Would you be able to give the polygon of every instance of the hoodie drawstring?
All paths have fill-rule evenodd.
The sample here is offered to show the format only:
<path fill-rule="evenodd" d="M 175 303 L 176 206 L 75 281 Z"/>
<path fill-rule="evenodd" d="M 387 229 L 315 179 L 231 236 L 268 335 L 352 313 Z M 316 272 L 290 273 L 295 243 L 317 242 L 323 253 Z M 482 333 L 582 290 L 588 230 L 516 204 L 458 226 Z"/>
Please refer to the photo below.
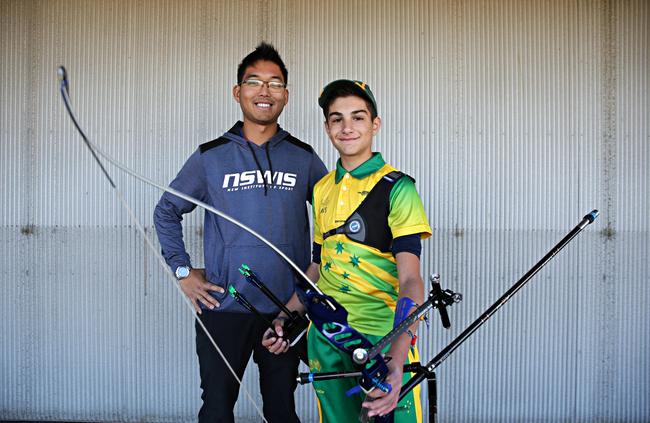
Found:
<path fill-rule="evenodd" d="M 268 188 L 266 179 L 263 170 L 255 153 L 249 141 L 246 142 L 253 156 L 259 171 L 261 173 L 264 185 L 264 195 L 267 196 Z M 266 155 L 269 163 L 271 179 L 273 178 L 273 174 L 268 147 L 268 141 L 265 145 Z"/>
<path fill-rule="evenodd" d="M 266 155 L 270 170 L 271 178 L 271 183 L 273 183 L 273 176 L 274 174 L 271 161 L 269 150 L 269 142 L 266 142 L 265 145 Z"/>

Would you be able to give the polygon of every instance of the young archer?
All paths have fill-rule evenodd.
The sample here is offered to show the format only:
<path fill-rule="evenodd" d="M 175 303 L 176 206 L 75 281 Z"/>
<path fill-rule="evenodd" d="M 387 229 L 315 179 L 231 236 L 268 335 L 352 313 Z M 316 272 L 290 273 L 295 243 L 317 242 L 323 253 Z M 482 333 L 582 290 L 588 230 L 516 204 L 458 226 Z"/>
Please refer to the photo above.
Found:
<path fill-rule="evenodd" d="M 424 299 L 424 286 L 420 273 L 421 240 L 431 236 L 431 229 L 413 180 L 385 162 L 380 153 L 372 151 L 372 141 L 382 126 L 374 96 L 368 85 L 360 81 L 338 80 L 326 85 L 318 100 L 325 117 L 325 131 L 340 156 L 335 169 L 316 184 L 313 197 L 314 233 L 313 262 L 307 273 L 324 293 L 334 298 L 348 310 L 348 323 L 374 343 L 392 329 L 396 304 L 400 298 L 408 297 L 420 305 Z M 402 334 L 390 346 L 386 354 L 392 358 L 388 363 L 389 372 L 386 380 L 392 387 L 390 394 L 374 389 L 365 401 L 360 395 L 346 396 L 346 391 L 355 386 L 356 380 L 349 378 L 314 382 L 322 422 L 353 421 L 363 407 L 368 408 L 368 416 L 383 416 L 395 409 L 395 422 L 421 422 L 421 407 L 417 388 L 397 404 L 399 393 L 405 377 L 402 370 L 405 363 L 418 360 L 417 350 L 411 346 L 411 339 L 417 328 L 415 323 L 407 333 Z M 310 368 L 312 372 L 353 371 L 355 367 L 350 357 L 333 345 L 312 325 L 308 334 L 308 352 Z M 336 230 L 350 221 L 351 216 L 359 216 L 364 236 L 346 234 Z M 271 352 L 280 353 L 287 350 L 286 342 L 276 338 L 268 330 L 263 343 Z M 289 303 L 289 309 L 305 310 L 295 296 Z M 281 336 L 281 320 L 276 320 L 276 330 Z"/>

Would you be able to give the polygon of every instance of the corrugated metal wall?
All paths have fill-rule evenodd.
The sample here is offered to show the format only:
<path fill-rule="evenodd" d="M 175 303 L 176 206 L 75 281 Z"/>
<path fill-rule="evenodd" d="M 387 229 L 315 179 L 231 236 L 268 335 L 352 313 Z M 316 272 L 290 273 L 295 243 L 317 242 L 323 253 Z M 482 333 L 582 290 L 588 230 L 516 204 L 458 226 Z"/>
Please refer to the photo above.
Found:
<path fill-rule="evenodd" d="M 451 309 L 452 329 L 443 333 L 436 320 L 420 339 L 422 358 L 431 358 L 511 285 L 592 208 L 601 209 L 602 217 L 438 369 L 440 421 L 471 422 L 514 421 L 650 421 L 650 264 L 650 185 L 650 82 L 650 4 L 646 1 L 334 1 L 264 0 L 232 2 L 189 1 L 0 1 L 0 97 L 0 220 L 0 265 L 5 275 L 0 303 L 0 419 L 50 419 L 112 421 L 192 421 L 200 401 L 191 317 L 177 293 L 143 243 L 67 119 L 57 91 L 56 65 L 68 66 L 72 99 L 89 137 L 121 161 L 161 183 L 169 181 L 196 145 L 219 135 L 241 114 L 231 96 L 237 62 L 263 38 L 277 45 L 289 66 L 291 99 L 280 123 L 312 144 L 330 167 L 336 158 L 324 134 L 316 98 L 322 84 L 339 77 L 362 78 L 373 86 L 384 124 L 376 145 L 390 162 L 416 177 L 435 234 L 424 246 L 424 273 L 441 272 L 444 285 L 463 293 L 465 300 Z M 159 193 L 109 168 L 137 215 L 151 231 L 151 214 Z M 304 421 L 317 421 L 311 387 L 298 388 L 298 408 Z M 193 257 L 201 257 L 200 215 L 186 220 L 186 231 Z M 253 407 L 242 397 L 236 409 L 241 419 L 255 417 Z M 255 370 L 251 367 L 245 382 L 257 395 Z"/>

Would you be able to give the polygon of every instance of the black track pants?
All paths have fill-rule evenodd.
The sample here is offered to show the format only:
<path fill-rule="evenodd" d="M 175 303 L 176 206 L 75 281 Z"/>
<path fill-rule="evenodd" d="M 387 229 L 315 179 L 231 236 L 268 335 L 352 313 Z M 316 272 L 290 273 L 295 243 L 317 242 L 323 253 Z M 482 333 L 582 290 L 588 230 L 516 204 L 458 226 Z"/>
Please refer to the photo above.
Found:
<path fill-rule="evenodd" d="M 250 314 L 213 312 L 205 311 L 199 316 L 241 380 L 252 352 L 254 362 L 258 365 L 260 376 L 260 389 L 263 400 L 263 412 L 269 423 L 289 423 L 300 422 L 295 412 L 294 392 L 297 384 L 298 358 L 293 347 L 285 354 L 277 355 L 271 354 L 260 343 L 266 328 L 259 318 Z M 227 423 L 234 422 L 233 409 L 239 393 L 239 385 L 199 325 L 195 322 L 197 353 L 199 360 L 203 404 L 199 412 L 199 423 Z"/>

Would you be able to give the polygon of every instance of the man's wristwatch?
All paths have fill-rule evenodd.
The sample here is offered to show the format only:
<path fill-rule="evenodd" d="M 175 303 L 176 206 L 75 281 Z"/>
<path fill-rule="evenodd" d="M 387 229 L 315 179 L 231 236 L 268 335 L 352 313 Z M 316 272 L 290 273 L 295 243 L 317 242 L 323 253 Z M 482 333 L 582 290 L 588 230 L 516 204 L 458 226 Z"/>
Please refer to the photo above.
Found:
<path fill-rule="evenodd" d="M 175 275 L 178 280 L 180 280 L 184 279 L 188 277 L 190 273 L 190 267 L 188 266 L 178 266 L 175 271 Z"/>

